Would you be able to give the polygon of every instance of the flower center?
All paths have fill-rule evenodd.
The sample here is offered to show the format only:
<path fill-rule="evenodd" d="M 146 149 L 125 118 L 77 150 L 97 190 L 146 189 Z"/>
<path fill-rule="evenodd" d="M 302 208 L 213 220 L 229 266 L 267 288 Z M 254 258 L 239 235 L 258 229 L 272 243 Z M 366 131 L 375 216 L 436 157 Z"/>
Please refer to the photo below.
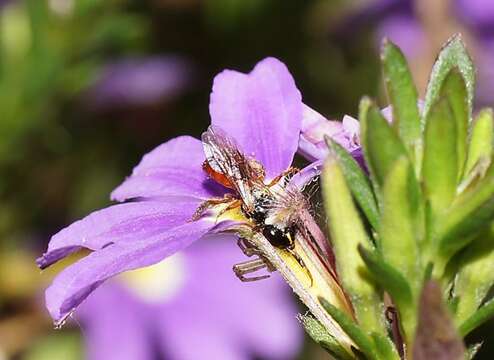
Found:
<path fill-rule="evenodd" d="M 131 292 L 142 300 L 149 303 L 160 303 L 169 301 L 179 293 L 183 289 L 187 279 L 186 264 L 186 260 L 184 254 L 178 253 L 154 265 L 140 269 L 135 270 L 122 274 L 120 278 Z"/>

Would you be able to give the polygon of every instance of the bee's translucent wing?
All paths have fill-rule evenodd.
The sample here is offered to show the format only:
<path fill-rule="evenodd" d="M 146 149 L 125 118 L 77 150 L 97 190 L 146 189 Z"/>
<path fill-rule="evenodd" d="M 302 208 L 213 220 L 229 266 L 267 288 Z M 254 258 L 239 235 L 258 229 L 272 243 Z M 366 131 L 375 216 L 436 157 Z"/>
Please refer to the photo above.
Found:
<path fill-rule="evenodd" d="M 202 141 L 207 161 L 212 170 L 225 176 L 233 186 L 248 207 L 254 202 L 251 191 L 252 183 L 258 181 L 259 175 L 259 169 L 252 167 L 253 161 L 247 158 L 239 148 L 234 139 L 221 129 L 214 126 L 210 126 L 207 131 L 202 134 Z"/>

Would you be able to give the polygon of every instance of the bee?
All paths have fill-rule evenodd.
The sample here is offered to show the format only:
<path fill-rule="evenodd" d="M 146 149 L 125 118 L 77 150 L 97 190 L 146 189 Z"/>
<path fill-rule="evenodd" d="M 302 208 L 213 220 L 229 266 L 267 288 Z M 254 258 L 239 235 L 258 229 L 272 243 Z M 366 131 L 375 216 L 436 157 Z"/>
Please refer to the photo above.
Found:
<path fill-rule="evenodd" d="M 194 215 L 194 219 L 200 217 L 206 209 L 219 204 L 226 204 L 220 214 L 232 209 L 239 208 L 253 230 L 262 234 L 273 247 L 286 251 L 294 257 L 301 267 L 306 267 L 295 251 L 295 239 L 300 236 L 317 249 L 318 253 L 326 264 L 328 269 L 332 268 L 329 258 L 323 254 L 329 252 L 327 241 L 317 241 L 322 236 L 314 236 L 314 232 L 307 228 L 303 219 L 310 215 L 308 211 L 310 205 L 308 201 L 300 190 L 289 186 L 290 178 L 297 173 L 298 169 L 291 167 L 267 183 L 265 177 L 265 170 L 262 164 L 254 158 L 244 154 L 236 143 L 234 139 L 221 129 L 215 126 L 210 126 L 207 131 L 202 134 L 202 138 L 206 159 L 203 164 L 203 169 L 211 179 L 233 191 L 220 199 L 210 199 L 201 204 Z M 275 270 L 271 264 L 250 243 L 248 239 L 240 237 L 237 244 L 247 256 L 257 255 L 259 258 L 234 265 L 233 269 L 236 275 L 243 281 L 254 281 L 269 277 L 269 275 L 247 277 L 246 275 L 265 268 L 270 272 Z"/>

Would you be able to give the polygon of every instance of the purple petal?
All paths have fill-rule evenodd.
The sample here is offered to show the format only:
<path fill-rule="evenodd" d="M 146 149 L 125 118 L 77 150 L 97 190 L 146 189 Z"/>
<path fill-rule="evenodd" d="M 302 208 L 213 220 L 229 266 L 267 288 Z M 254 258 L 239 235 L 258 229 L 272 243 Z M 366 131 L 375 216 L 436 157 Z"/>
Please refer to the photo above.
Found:
<path fill-rule="evenodd" d="M 290 187 L 294 187 L 299 190 L 303 190 L 305 186 L 318 177 L 321 173 L 323 165 L 324 157 L 322 159 L 316 161 L 305 167 L 299 172 L 292 177 L 289 184 Z M 326 153 L 327 155 L 327 150 Z"/>
<path fill-rule="evenodd" d="M 139 165 L 134 168 L 131 176 L 112 192 L 111 196 L 112 200 L 122 201 L 133 198 L 152 198 L 166 196 L 182 196 L 195 197 L 203 200 L 223 195 L 225 190 L 209 179 L 202 169 L 202 164 L 205 159 L 202 144 L 199 140 L 188 136 L 182 136 L 171 140 L 159 146 L 144 156 Z"/>
<path fill-rule="evenodd" d="M 101 249 L 113 243 L 143 239 L 153 236 L 158 233 L 183 224 L 191 218 L 201 201 L 193 198 L 167 198 L 160 202 L 154 201 L 148 201 L 122 204 L 116 205 L 94 212 L 57 233 L 51 239 L 46 253 L 37 260 L 38 266 L 44 268 L 82 247 L 93 250 Z"/>
<path fill-rule="evenodd" d="M 455 13 L 468 25 L 479 31 L 492 34 L 494 26 L 494 2 L 491 0 L 456 0 L 456 9 Z"/>
<path fill-rule="evenodd" d="M 327 155 L 327 146 L 323 137 L 328 136 L 338 143 L 348 151 L 352 152 L 360 148 L 359 129 L 359 122 L 355 119 L 349 116 L 344 116 L 343 121 L 330 121 L 309 107 L 304 104 L 304 112 L 301 135 L 300 136 L 298 152 L 303 156 L 310 161 L 324 159 Z"/>
<path fill-rule="evenodd" d="M 166 350 L 167 359 L 173 360 L 194 359 L 217 359 L 240 360 L 250 360 L 251 358 L 245 351 L 221 331 L 213 327 L 213 322 L 207 321 L 205 322 L 187 315 L 181 314 L 169 314 L 174 320 L 173 325 L 176 327 L 174 331 L 167 332 L 164 338 L 170 345 Z"/>
<path fill-rule="evenodd" d="M 424 44 L 427 44 L 426 37 L 418 21 L 410 14 L 402 14 L 388 17 L 382 20 L 377 31 L 376 42 L 380 45 L 383 38 L 388 38 L 393 42 L 399 46 L 407 58 L 412 59 L 422 54 L 424 50 Z"/>
<path fill-rule="evenodd" d="M 257 64 L 252 73 L 244 74 L 236 71 L 226 70 L 217 75 L 214 80 L 213 90 L 210 101 L 210 112 L 212 120 L 212 124 L 221 128 L 235 138 L 246 154 L 253 156 L 265 166 L 268 179 L 273 178 L 281 173 L 290 166 L 297 148 L 302 118 L 302 108 L 301 95 L 291 75 L 285 65 L 275 58 L 267 58 Z"/>
<path fill-rule="evenodd" d="M 238 249 L 232 236 L 223 236 L 222 239 L 206 238 L 185 251 L 189 272 L 189 281 L 180 296 L 176 298 L 164 308 L 162 321 L 165 325 L 163 339 L 173 339 L 173 351 L 177 354 L 188 354 L 188 358 L 196 358 L 215 359 L 222 358 L 217 356 L 217 347 L 211 348 L 204 340 L 204 329 L 213 334 L 215 343 L 223 343 L 224 348 L 237 356 L 228 358 L 233 360 L 251 358 L 254 353 L 262 358 L 277 359 L 293 359 L 303 343 L 303 335 L 296 319 L 297 309 L 290 295 L 290 291 L 276 273 L 270 279 L 249 284 L 240 282 L 231 271 L 231 265 L 246 260 L 245 256 Z"/>
<path fill-rule="evenodd" d="M 86 347 L 86 359 L 91 360 L 105 360 L 109 359 L 130 360 L 154 360 L 155 356 L 152 340 L 153 335 L 148 322 L 149 318 L 144 315 L 151 309 L 147 309 L 146 304 L 140 302 L 122 287 L 115 284 L 105 284 L 98 292 L 91 294 L 88 298 L 79 308 L 77 314 L 82 326 Z"/>
<path fill-rule="evenodd" d="M 478 106 L 491 106 L 494 99 L 494 68 L 492 65 L 494 62 L 494 38 L 492 37 L 478 42 L 478 49 L 476 62 L 478 66 L 477 83 L 476 102 Z"/>
<path fill-rule="evenodd" d="M 171 100 L 179 96 L 190 83 L 190 63 L 177 56 L 155 56 L 153 57 L 128 59 L 107 65 L 99 78 L 89 93 L 89 101 L 95 106 L 100 108 L 130 106 L 146 105 L 155 103 L 163 99 Z"/>
<path fill-rule="evenodd" d="M 72 265 L 63 270 L 55 279 L 46 292 L 46 305 L 54 321 L 61 321 L 67 316 L 95 289 L 105 280 L 122 272 L 151 265 L 188 246 L 211 230 L 214 224 L 206 220 L 201 220 L 196 222 L 188 223 L 145 239 L 136 239 L 131 242 L 119 242 L 94 252 Z"/>

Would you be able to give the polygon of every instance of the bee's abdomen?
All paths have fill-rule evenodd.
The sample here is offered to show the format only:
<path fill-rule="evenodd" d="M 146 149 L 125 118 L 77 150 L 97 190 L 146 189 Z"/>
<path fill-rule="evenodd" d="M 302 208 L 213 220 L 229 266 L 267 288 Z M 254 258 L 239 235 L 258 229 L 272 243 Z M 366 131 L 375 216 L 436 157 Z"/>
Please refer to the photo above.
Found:
<path fill-rule="evenodd" d="M 272 225 L 264 225 L 262 232 L 264 237 L 275 247 L 283 249 L 289 248 L 293 248 L 294 242 L 293 243 L 294 233 L 294 227 L 290 227 L 282 229 Z"/>

